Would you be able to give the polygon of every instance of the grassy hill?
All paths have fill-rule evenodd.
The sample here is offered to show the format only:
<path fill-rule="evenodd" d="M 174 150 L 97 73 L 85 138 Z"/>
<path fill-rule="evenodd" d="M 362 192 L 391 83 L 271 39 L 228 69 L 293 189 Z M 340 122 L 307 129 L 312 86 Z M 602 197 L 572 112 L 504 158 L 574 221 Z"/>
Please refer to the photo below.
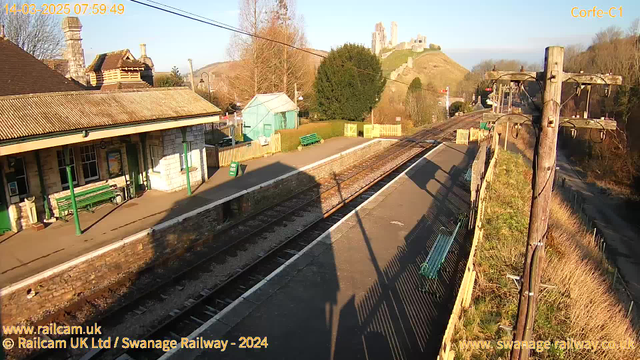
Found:
<path fill-rule="evenodd" d="M 386 58 L 382 60 L 383 72 L 385 76 L 407 61 L 408 56 L 414 56 L 413 68 L 406 68 L 403 72 L 396 80 L 409 84 L 416 77 L 420 77 L 423 84 L 432 83 L 438 89 L 442 89 L 448 86 L 453 90 L 457 85 L 469 71 L 454 61 L 441 51 L 433 50 L 426 50 L 422 53 L 415 53 L 410 50 L 400 50 L 393 53 Z M 388 81 L 386 91 L 398 92 L 402 93 L 406 92 L 406 86 L 392 81 Z"/>

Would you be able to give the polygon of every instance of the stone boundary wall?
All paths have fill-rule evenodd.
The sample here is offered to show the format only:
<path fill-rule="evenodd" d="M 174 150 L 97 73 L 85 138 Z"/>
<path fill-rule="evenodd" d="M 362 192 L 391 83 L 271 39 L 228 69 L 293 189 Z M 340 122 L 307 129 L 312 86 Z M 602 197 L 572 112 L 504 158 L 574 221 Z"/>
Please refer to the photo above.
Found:
<path fill-rule="evenodd" d="M 393 144 L 395 140 L 376 139 L 274 179 L 156 225 L 128 237 L 52 268 L 0 290 L 1 321 L 3 325 L 8 325 L 37 320 L 49 313 L 65 307 L 77 300 L 94 293 L 126 276 L 133 274 L 153 264 L 179 257 L 192 246 L 196 248 L 205 241 L 215 241 L 213 233 L 223 225 L 232 224 L 249 215 L 272 205 L 300 190 L 311 185 L 319 179 L 359 162 Z M 36 293 L 30 299 L 27 294 Z"/>

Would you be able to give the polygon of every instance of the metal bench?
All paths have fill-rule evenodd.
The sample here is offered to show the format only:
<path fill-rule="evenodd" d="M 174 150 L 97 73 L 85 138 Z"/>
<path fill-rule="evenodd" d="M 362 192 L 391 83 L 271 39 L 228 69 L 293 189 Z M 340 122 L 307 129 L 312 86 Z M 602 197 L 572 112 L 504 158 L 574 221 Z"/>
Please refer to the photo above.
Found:
<path fill-rule="evenodd" d="M 426 261 L 421 266 L 420 273 L 426 280 L 426 285 L 421 286 L 421 291 L 428 292 L 430 283 L 436 283 L 439 271 L 443 264 L 454 240 L 459 230 L 463 225 L 466 220 L 466 215 L 462 214 L 458 218 L 458 223 L 452 234 L 448 234 L 445 228 L 441 228 L 436 240 L 431 250 L 428 255 Z"/>
<path fill-rule="evenodd" d="M 468 171 L 466 172 L 464 177 L 464 181 L 468 183 L 471 183 L 472 177 L 472 167 L 469 167 Z"/>
<path fill-rule="evenodd" d="M 299 138 L 300 140 L 301 145 L 304 146 L 310 145 L 321 141 L 322 140 L 320 136 L 316 133 L 312 133 L 312 134 L 305 135 Z"/>
<path fill-rule="evenodd" d="M 93 208 L 97 205 L 105 201 L 114 199 L 121 194 L 114 185 L 103 185 L 75 193 L 75 196 L 77 208 L 93 212 Z M 65 216 L 72 212 L 72 204 L 70 195 L 66 195 L 55 199 L 58 211 L 58 217 L 64 220 Z"/>

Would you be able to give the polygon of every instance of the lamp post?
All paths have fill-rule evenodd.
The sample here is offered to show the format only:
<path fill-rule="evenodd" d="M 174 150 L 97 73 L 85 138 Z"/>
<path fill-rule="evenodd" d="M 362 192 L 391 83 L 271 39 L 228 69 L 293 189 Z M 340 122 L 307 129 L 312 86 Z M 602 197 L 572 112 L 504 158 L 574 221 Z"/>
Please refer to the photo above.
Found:
<path fill-rule="evenodd" d="M 205 74 L 207 77 L 207 83 L 208 97 L 208 101 L 211 102 L 211 87 L 209 75 L 206 71 L 201 74 L 201 78 L 199 82 L 200 84 L 204 84 L 205 83 L 203 77 Z"/>

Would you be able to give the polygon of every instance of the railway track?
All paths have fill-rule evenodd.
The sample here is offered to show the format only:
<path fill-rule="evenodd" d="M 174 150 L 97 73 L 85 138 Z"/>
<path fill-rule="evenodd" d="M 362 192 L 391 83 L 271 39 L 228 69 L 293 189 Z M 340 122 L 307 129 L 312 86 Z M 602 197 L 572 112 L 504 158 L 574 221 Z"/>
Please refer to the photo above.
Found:
<path fill-rule="evenodd" d="M 331 177 L 327 177 L 268 208 L 222 230 L 215 237 L 226 241 L 206 246 L 200 252 L 205 256 L 193 256 L 182 264 L 181 270 L 142 282 L 145 289 L 138 291 L 129 289 L 130 296 L 92 322 L 98 322 L 109 335 L 120 335 L 119 327 L 136 322 L 137 318 L 148 316 L 154 317 L 153 309 L 177 293 L 187 293 L 185 297 L 177 300 L 173 309 L 156 314 L 151 326 L 145 325 L 137 339 L 177 339 L 184 337 L 220 312 L 232 302 L 304 248 L 334 224 L 416 161 L 431 147 L 422 142 L 427 139 L 440 140 L 459 126 L 465 127 L 476 122 L 481 114 L 471 114 L 420 132 L 395 144 Z M 38 353 L 30 357 L 38 359 L 96 358 L 107 359 L 116 358 L 125 352 L 117 349 L 94 349 L 88 353 L 53 350 Z M 222 278 L 207 283 L 203 278 L 210 278 L 213 271 L 219 271 L 228 258 L 236 256 L 260 246 L 260 251 L 240 266 L 225 273 Z M 146 351 L 128 351 L 127 356 L 136 359 L 153 359 L 161 356 L 162 352 Z M 199 289 L 185 292 L 192 284 L 199 284 Z M 65 309 L 67 316 L 73 313 L 74 309 Z M 74 322 L 68 318 L 60 322 L 69 324 Z M 268 241 L 275 237 L 279 241 Z"/>

